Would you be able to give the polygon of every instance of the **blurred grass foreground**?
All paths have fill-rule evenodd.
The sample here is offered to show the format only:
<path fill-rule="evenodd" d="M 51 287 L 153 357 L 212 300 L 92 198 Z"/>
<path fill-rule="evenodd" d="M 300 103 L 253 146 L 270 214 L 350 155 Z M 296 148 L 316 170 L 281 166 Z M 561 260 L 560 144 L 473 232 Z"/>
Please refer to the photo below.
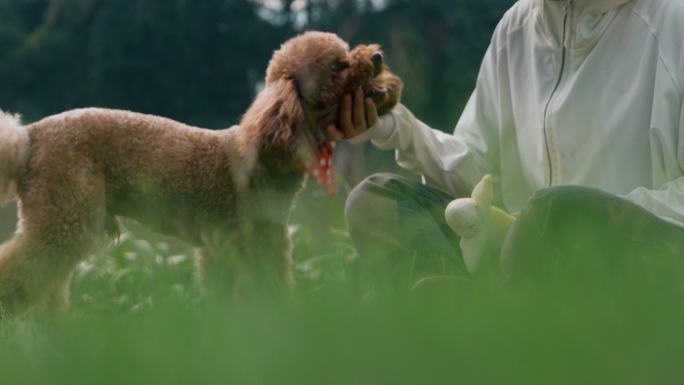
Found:
<path fill-rule="evenodd" d="M 0 322 L 0 384 L 49 384 L 53 385 L 110 384 L 456 384 L 679 384 L 682 378 L 684 313 L 679 296 L 653 291 L 618 299 L 569 287 L 565 296 L 556 292 L 514 293 L 495 287 L 477 287 L 466 291 L 446 284 L 415 295 L 380 289 L 371 296 L 357 294 L 345 278 L 354 254 L 343 231 L 329 231 L 324 242 L 332 251 L 314 250 L 311 231 L 304 227 L 295 230 L 298 294 L 295 305 L 259 300 L 236 308 L 211 306 L 202 302 L 194 276 L 192 259 L 182 245 L 149 233 L 142 240 L 126 227 L 111 248 L 82 263 L 74 274 L 72 286 L 72 311 L 62 320 L 28 317 Z"/>

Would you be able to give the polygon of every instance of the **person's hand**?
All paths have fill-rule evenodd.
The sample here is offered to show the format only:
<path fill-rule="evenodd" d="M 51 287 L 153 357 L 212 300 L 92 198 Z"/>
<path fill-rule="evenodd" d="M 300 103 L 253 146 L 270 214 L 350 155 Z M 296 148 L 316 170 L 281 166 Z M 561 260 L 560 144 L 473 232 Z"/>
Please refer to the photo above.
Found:
<path fill-rule="evenodd" d="M 378 115 L 376 107 L 371 98 L 365 98 L 360 88 L 355 91 L 353 95 L 349 94 L 344 95 L 340 104 L 339 119 L 339 127 L 332 123 L 325 128 L 328 139 L 334 141 L 352 138 L 360 134 L 377 123 L 378 119 Z"/>

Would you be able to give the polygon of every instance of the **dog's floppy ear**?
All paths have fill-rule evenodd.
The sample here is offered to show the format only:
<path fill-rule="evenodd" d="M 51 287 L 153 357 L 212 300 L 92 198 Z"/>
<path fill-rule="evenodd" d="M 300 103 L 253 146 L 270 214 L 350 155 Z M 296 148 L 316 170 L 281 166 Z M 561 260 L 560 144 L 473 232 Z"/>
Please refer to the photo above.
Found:
<path fill-rule="evenodd" d="M 277 159 L 285 162 L 297 160 L 300 148 L 300 143 L 307 134 L 306 126 L 311 122 L 303 106 L 294 80 L 282 78 L 267 83 L 266 87 L 258 94 L 253 104 L 244 116 L 240 125 L 250 132 L 245 133 L 250 137 L 251 141 L 257 145 L 260 152 L 266 152 L 271 159 Z"/>

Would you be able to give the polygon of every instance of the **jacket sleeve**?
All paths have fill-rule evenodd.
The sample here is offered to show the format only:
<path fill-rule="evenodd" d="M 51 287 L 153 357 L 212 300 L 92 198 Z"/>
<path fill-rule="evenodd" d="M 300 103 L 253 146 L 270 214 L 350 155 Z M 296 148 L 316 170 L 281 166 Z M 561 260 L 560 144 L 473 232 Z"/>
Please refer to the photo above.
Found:
<path fill-rule="evenodd" d="M 668 162 L 668 157 L 664 157 L 665 161 L 654 162 L 654 168 L 658 167 L 658 173 L 668 180 L 657 189 L 648 189 L 644 187 L 639 187 L 623 197 L 645 208 L 654 214 L 668 221 L 684 227 L 684 176 L 682 176 L 684 168 L 684 104 L 680 108 L 679 116 L 673 116 L 667 117 L 667 114 L 659 114 L 660 118 L 671 119 L 671 122 L 664 122 L 661 126 L 668 127 L 667 123 L 676 130 L 674 137 L 679 139 L 675 149 L 677 155 Z M 662 153 L 662 150 L 654 150 L 653 153 Z"/>
<path fill-rule="evenodd" d="M 370 133 L 373 144 L 381 149 L 395 149 L 397 162 L 402 167 L 421 174 L 425 183 L 456 196 L 467 194 L 485 173 L 494 173 L 493 166 L 498 163 L 490 157 L 497 152 L 497 136 L 488 134 L 494 132 L 498 124 L 496 120 L 499 115 L 497 110 L 499 103 L 496 50 L 494 46 L 490 44 L 481 66 L 476 86 L 452 135 L 430 127 L 419 120 L 403 105 L 397 106 L 391 114 L 391 118 L 382 118 L 378 127 L 374 127 Z"/>

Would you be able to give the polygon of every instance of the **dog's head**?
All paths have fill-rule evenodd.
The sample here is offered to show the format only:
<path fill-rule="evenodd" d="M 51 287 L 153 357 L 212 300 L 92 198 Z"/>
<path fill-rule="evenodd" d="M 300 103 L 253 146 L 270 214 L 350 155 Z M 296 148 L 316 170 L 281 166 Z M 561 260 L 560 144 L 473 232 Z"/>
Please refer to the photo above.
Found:
<path fill-rule="evenodd" d="M 365 95 L 373 99 L 380 114 L 388 112 L 398 103 L 402 87 L 402 81 L 389 71 L 379 45 L 360 45 L 350 51 L 347 43 L 332 33 L 310 31 L 291 39 L 275 52 L 267 70 L 266 85 L 271 85 L 283 80 L 293 82 L 304 108 L 315 116 L 320 124 L 335 122 L 342 95 L 353 92 L 357 88 L 361 87 Z"/>
<path fill-rule="evenodd" d="M 313 163 L 330 167 L 330 157 L 332 153 L 332 146 L 325 136 L 324 130 L 329 124 L 338 122 L 339 108 L 343 95 L 351 93 L 360 87 L 367 96 L 373 99 L 380 114 L 387 113 L 398 103 L 402 85 L 401 80 L 389 71 L 383 60 L 383 55 L 378 45 L 361 45 L 350 51 L 348 44 L 333 33 L 311 31 L 304 33 L 285 42 L 279 50 L 275 51 L 267 69 L 265 86 L 245 118 L 251 115 L 260 120 L 254 125 L 260 133 L 256 134 L 284 164 L 299 164 L 329 189 L 334 186 L 331 169 L 312 169 L 308 165 Z"/>

